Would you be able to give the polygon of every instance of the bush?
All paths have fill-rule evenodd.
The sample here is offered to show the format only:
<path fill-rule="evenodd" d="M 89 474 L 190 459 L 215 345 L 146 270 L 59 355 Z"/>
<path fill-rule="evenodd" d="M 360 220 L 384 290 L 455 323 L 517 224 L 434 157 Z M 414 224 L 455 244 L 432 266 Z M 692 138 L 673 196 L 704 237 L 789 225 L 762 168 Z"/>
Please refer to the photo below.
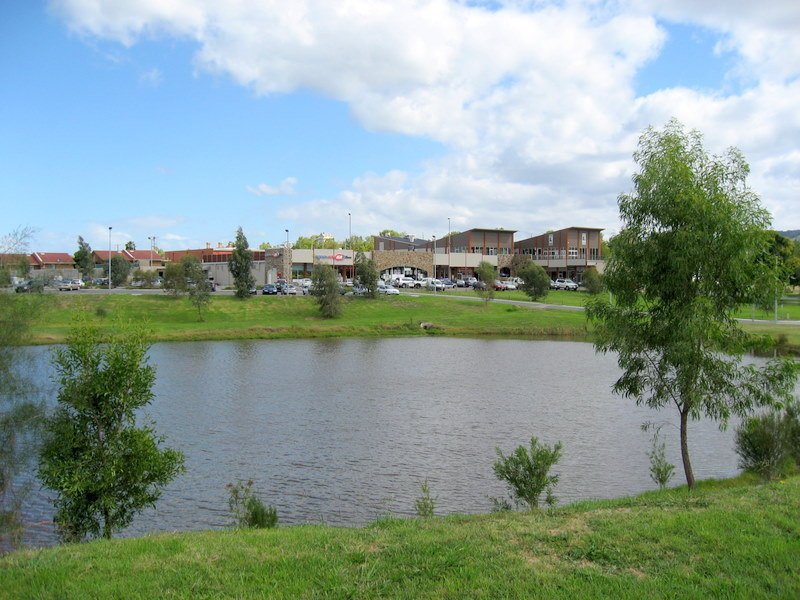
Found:
<path fill-rule="evenodd" d="M 736 451 L 740 458 L 739 464 L 740 468 L 758 474 L 767 482 L 781 473 L 785 467 L 789 456 L 785 420 L 776 411 L 765 414 L 748 418 L 737 428 L 735 437 Z"/>
<path fill-rule="evenodd" d="M 324 318 L 333 318 L 338 317 L 341 313 L 341 295 L 337 276 L 335 270 L 329 265 L 315 265 L 312 275 L 312 295 L 315 297 L 319 307 L 320 313 Z"/>
<path fill-rule="evenodd" d="M 594 267 L 590 267 L 585 272 L 583 276 L 582 283 L 583 286 L 590 294 L 595 295 L 600 293 L 603 289 L 603 284 L 602 277 Z"/>
<path fill-rule="evenodd" d="M 244 528 L 273 528 L 277 526 L 278 519 L 276 507 L 270 505 L 266 506 L 252 491 L 253 481 L 249 480 L 245 482 L 239 482 L 235 484 L 229 484 L 225 487 L 229 490 L 229 507 L 234 519 L 234 526 Z"/>
<path fill-rule="evenodd" d="M 431 496 L 427 478 L 420 485 L 421 496 L 415 500 L 415 506 L 416 514 L 420 517 L 426 518 L 434 516 L 434 512 L 436 503 L 436 499 Z"/>
<path fill-rule="evenodd" d="M 656 430 L 653 439 L 652 450 L 647 453 L 650 460 L 650 475 L 652 480 L 658 485 L 661 490 L 665 489 L 674 473 L 675 466 L 666 460 L 665 446 L 664 442 L 659 444 L 659 430 Z"/>
<path fill-rule="evenodd" d="M 783 418 L 783 422 L 785 433 L 785 441 L 787 445 L 787 452 L 794 460 L 797 466 L 800 467 L 800 403 L 795 402 L 788 405 Z"/>
<path fill-rule="evenodd" d="M 510 496 L 518 506 L 522 503 L 526 503 L 531 509 L 538 508 L 541 494 L 546 493 L 546 504 L 551 505 L 555 504 L 555 498 L 551 492 L 559 480 L 559 475 L 548 475 L 551 468 L 561 457 L 562 444 L 558 441 L 552 448 L 539 442 L 535 436 L 530 439 L 530 450 L 520 445 L 510 455 L 505 456 L 499 448 L 495 449 L 499 458 L 492 467 L 497 478 L 506 482 L 510 489 Z"/>
<path fill-rule="evenodd" d="M 524 283 L 519 287 L 533 300 L 538 300 L 546 297 L 550 289 L 550 278 L 544 268 L 534 262 L 529 262 L 526 266 L 519 271 L 519 276 L 523 279 Z"/>

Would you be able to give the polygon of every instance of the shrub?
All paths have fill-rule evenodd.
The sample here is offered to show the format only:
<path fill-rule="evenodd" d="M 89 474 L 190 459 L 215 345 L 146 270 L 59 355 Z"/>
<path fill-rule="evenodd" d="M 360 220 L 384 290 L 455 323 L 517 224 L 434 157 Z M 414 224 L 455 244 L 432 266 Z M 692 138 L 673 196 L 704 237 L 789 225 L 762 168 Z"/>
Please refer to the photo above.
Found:
<path fill-rule="evenodd" d="M 652 480 L 658 485 L 661 490 L 665 489 L 674 473 L 675 466 L 666 460 L 665 447 L 664 443 L 659 443 L 659 430 L 656 431 L 653 437 L 652 450 L 647 454 L 650 460 L 650 475 Z"/>
<path fill-rule="evenodd" d="M 788 451 L 784 421 L 776 411 L 748 418 L 737 428 L 735 437 L 736 451 L 740 458 L 739 465 L 742 469 L 756 473 L 767 481 L 780 474 L 786 463 Z"/>
<path fill-rule="evenodd" d="M 229 490 L 229 507 L 234 519 L 234 526 L 244 528 L 273 528 L 277 526 L 278 519 L 276 507 L 270 505 L 266 506 L 252 491 L 253 481 L 249 480 L 245 482 L 239 482 L 235 484 L 228 484 L 225 488 Z"/>
<path fill-rule="evenodd" d="M 338 317 L 341 313 L 341 301 L 339 284 L 335 270 L 329 265 L 316 265 L 312 274 L 312 293 L 315 297 L 318 304 L 321 316 L 325 318 L 333 318 Z"/>
<path fill-rule="evenodd" d="M 794 460 L 797 466 L 800 467 L 800 403 L 794 402 L 787 406 L 784 416 L 783 421 L 785 433 L 785 441 L 787 445 L 787 450 L 789 454 Z"/>
<path fill-rule="evenodd" d="M 519 275 L 525 282 L 518 287 L 523 291 L 533 300 L 538 300 L 546 297 L 550 289 L 550 278 L 544 268 L 534 262 L 529 262 L 526 266 L 519 271 Z"/>
<path fill-rule="evenodd" d="M 599 294 L 603 289 L 603 284 L 602 277 L 594 267 L 590 267 L 585 272 L 583 276 L 582 283 L 583 287 L 587 290 L 587 292 L 593 295 Z"/>
<path fill-rule="evenodd" d="M 544 444 L 540 444 L 537 438 L 533 436 L 530 441 L 530 449 L 519 445 L 510 455 L 505 456 L 499 448 L 496 449 L 498 459 L 493 466 L 494 473 L 498 479 L 505 481 L 510 489 L 510 496 L 518 506 L 522 503 L 526 503 L 531 509 L 538 508 L 541 494 L 546 493 L 545 501 L 549 505 L 553 505 L 555 501 L 552 491 L 559 479 L 559 475 L 548 475 L 551 468 L 561 457 L 562 444 L 558 441 L 552 448 Z"/>
<path fill-rule="evenodd" d="M 420 517 L 426 518 L 434 516 L 434 512 L 436 504 L 436 499 L 431 496 L 427 477 L 420 485 L 421 495 L 415 501 L 415 506 L 416 514 Z"/>

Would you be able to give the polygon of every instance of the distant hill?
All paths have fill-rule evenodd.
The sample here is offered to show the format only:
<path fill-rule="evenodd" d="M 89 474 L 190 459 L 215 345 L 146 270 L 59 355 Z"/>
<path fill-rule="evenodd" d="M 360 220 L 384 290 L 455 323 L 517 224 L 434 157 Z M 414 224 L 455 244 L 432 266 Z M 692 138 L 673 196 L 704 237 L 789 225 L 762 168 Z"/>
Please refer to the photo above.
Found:
<path fill-rule="evenodd" d="M 800 240 L 800 229 L 796 230 L 777 231 L 779 234 L 785 237 L 795 240 Z"/>

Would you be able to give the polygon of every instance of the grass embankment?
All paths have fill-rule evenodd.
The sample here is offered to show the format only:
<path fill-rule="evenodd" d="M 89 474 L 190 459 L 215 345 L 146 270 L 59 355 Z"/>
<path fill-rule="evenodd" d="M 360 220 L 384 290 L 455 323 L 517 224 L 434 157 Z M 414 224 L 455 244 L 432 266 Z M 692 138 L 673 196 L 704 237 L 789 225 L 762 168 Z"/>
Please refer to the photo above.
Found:
<path fill-rule="evenodd" d="M 215 296 L 201 321 L 187 299 L 161 295 L 89 295 L 55 294 L 36 299 L 26 296 L 20 300 L 39 302 L 41 306 L 32 329 L 31 344 L 63 343 L 76 315 L 83 314 L 100 327 L 111 331 L 116 328 L 118 319 L 147 324 L 156 341 L 178 341 L 368 336 L 440 335 L 474 337 L 484 336 L 591 340 L 591 330 L 583 312 L 546 308 L 536 303 L 523 306 L 436 297 L 426 293 L 416 297 L 405 295 L 375 299 L 345 298 L 342 316 L 336 319 L 321 319 L 313 300 L 307 297 L 257 296 L 242 301 L 230 296 Z M 784 350 L 800 355 L 800 326 L 788 324 L 750 323 L 744 321 L 743 326 L 746 330 L 782 339 Z M 588 294 L 558 291 L 548 295 L 546 302 L 568 306 L 583 306 Z M 497 298 L 515 299 L 522 292 L 505 292 Z M 433 328 L 425 331 L 419 327 L 422 322 L 431 323 Z"/>
<path fill-rule="evenodd" d="M 63 342 L 76 314 L 83 314 L 96 324 L 111 331 L 117 326 L 117 319 L 147 324 L 156 340 L 191 340 L 248 339 L 360 336 L 430 335 L 587 338 L 586 320 L 584 314 L 553 310 L 533 310 L 521 307 L 453 299 L 447 301 L 426 297 L 382 297 L 375 300 L 344 298 L 342 317 L 335 319 L 320 318 L 315 302 L 309 297 L 256 296 L 244 301 L 228 296 L 214 297 L 201 322 L 187 299 L 156 295 L 63 295 L 46 297 L 32 330 L 31 344 Z M 420 328 L 420 322 L 433 323 L 433 329 L 425 331 Z"/>
<path fill-rule="evenodd" d="M 800 596 L 800 477 L 768 485 L 756 485 L 746 476 L 734 480 L 701 483 L 692 495 L 684 489 L 648 493 L 635 498 L 586 502 L 551 511 L 403 520 L 387 519 L 362 528 L 335 528 L 321 525 L 259 530 L 170 534 L 19 552 L 0 559 L 0 595 L 9 598 L 151 598 L 172 597 L 298 598 L 319 597 L 344 598 L 396 597 L 413 598 L 663 598 L 714 597 L 737 598 L 796 598 Z"/>

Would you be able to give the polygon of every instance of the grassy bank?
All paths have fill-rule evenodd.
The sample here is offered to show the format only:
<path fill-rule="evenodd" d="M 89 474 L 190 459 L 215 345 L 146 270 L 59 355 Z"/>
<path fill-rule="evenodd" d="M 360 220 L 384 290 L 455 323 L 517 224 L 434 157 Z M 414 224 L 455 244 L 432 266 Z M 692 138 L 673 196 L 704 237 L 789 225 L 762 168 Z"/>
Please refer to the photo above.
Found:
<path fill-rule="evenodd" d="M 161 295 L 89 295 L 55 294 L 40 298 L 23 297 L 21 301 L 38 301 L 41 305 L 30 339 L 32 345 L 63 342 L 76 315 L 83 314 L 102 328 L 113 330 L 119 320 L 148 324 L 156 341 L 301 338 L 322 337 L 438 335 L 478 337 L 483 336 L 591 340 L 591 330 L 583 312 L 544 307 L 536 303 L 520 306 L 436 297 L 431 295 L 382 297 L 375 300 L 345 297 L 342 317 L 333 320 L 320 318 L 313 300 L 307 297 L 257 296 L 243 302 L 230 296 L 215 296 L 201 321 L 187 299 Z M 800 354 L 800 326 L 788 324 L 751 323 L 743 322 L 744 329 L 782 339 L 788 351 Z M 585 293 L 556 292 L 548 296 L 548 301 L 557 301 L 570 306 L 581 304 Z M 434 325 L 429 331 L 419 328 L 422 322 Z"/>
<path fill-rule="evenodd" d="M 683 489 L 645 494 L 636 498 L 586 502 L 547 512 L 380 521 L 360 529 L 305 526 L 256 531 L 234 531 L 160 535 L 128 540 L 115 540 L 16 553 L 0 560 L 0 595 L 9 598 L 196 598 L 200 597 L 271 598 L 362 598 L 385 597 L 422 598 L 673 598 L 677 597 L 796 598 L 800 593 L 800 477 L 762 486 L 745 477 L 734 480 L 702 483 L 693 495 Z"/>
<path fill-rule="evenodd" d="M 446 335 L 459 336 L 557 337 L 587 339 L 585 316 L 581 313 L 527 308 L 497 304 L 486 305 L 474 301 L 425 297 L 384 297 L 373 300 L 345 297 L 342 317 L 335 319 L 321 319 L 312 299 L 307 297 L 258 296 L 242 301 L 230 296 L 216 296 L 200 322 L 196 311 L 185 298 L 175 298 L 165 295 L 62 295 L 46 297 L 32 330 L 31 343 L 51 343 L 63 341 L 76 314 L 83 314 L 102 328 L 114 329 L 117 319 L 148 323 L 156 340 L 258 339 L 347 336 Z M 425 332 L 419 327 L 422 322 L 433 324 L 433 328 Z"/>

